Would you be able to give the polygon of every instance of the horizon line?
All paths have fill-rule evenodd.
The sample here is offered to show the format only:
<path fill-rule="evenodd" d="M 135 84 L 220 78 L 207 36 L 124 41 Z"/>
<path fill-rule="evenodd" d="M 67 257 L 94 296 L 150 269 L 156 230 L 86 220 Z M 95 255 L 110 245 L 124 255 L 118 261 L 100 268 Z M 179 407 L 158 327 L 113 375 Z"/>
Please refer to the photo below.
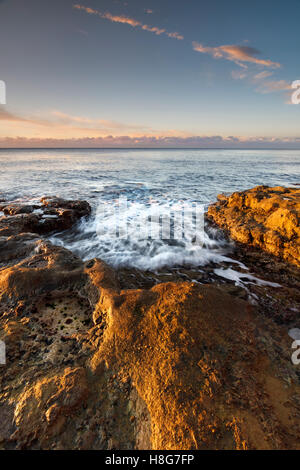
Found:
<path fill-rule="evenodd" d="M 5 150 L 292 150 L 300 150 L 300 148 L 293 148 L 271 147 L 0 147 L 0 151 Z"/>

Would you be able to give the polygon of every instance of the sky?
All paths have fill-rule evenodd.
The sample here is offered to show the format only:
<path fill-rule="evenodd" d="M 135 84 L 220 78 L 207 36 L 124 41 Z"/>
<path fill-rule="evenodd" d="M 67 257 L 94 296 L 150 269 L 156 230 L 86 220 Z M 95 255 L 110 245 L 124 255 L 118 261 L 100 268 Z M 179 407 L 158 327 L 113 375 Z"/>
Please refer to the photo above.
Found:
<path fill-rule="evenodd" d="M 300 78 L 300 32 L 299 28 L 300 0 L 271 0 L 244 2 L 237 0 L 23 0 L 0 0 L 0 104 L 5 83 L 5 103 L 0 105 L 0 147 L 166 147 L 233 148 L 300 148 L 300 105 L 291 101 L 298 89 L 292 88 L 292 83 Z"/>

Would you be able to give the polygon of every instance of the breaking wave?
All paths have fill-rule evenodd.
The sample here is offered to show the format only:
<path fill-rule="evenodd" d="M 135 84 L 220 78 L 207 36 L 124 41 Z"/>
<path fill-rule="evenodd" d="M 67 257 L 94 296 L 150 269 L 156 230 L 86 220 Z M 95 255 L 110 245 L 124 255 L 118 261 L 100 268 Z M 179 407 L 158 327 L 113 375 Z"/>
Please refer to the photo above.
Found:
<path fill-rule="evenodd" d="M 207 226 L 204 222 L 204 205 L 191 205 L 185 201 L 167 200 L 159 202 L 147 199 L 137 201 L 132 199 L 126 200 L 127 204 L 123 204 L 118 201 L 109 199 L 105 201 L 100 201 L 91 218 L 79 222 L 75 229 L 69 232 L 56 235 L 50 240 L 54 243 L 62 245 L 79 255 L 84 261 L 97 256 L 114 267 L 129 267 L 154 271 L 164 267 L 187 266 L 203 266 L 209 263 L 235 262 L 228 257 L 231 247 L 218 230 Z"/>

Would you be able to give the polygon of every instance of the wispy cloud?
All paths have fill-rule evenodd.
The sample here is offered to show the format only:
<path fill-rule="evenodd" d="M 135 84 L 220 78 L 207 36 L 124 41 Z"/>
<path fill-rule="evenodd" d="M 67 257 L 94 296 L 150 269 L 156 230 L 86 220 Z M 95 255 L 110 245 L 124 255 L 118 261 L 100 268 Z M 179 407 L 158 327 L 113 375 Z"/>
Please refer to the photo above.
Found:
<path fill-rule="evenodd" d="M 108 120 L 78 116 L 71 115 L 58 110 L 54 110 L 50 113 L 56 120 L 59 124 L 60 123 L 67 125 L 80 125 L 88 127 L 92 126 L 94 128 L 98 127 L 100 129 L 102 128 L 108 130 L 119 129 L 117 130 L 126 129 L 135 129 L 135 130 L 139 129 L 144 130 L 149 129 L 145 126 L 135 124 L 131 124 L 121 123 L 117 121 Z"/>
<path fill-rule="evenodd" d="M 259 73 L 255 73 L 247 71 L 234 70 L 231 74 L 235 80 L 246 80 L 250 85 L 255 86 L 255 90 L 257 93 L 264 94 L 280 92 L 292 92 L 292 83 L 282 79 L 275 79 L 269 80 L 274 75 L 274 71 L 265 70 Z"/>
<path fill-rule="evenodd" d="M 254 75 L 254 80 L 259 81 L 259 80 L 263 80 L 273 75 L 275 73 L 271 71 L 266 71 L 268 70 L 264 71 L 263 71 Z"/>
<path fill-rule="evenodd" d="M 290 83 L 285 80 L 265 80 L 267 81 L 262 81 L 256 89 L 257 92 L 264 94 L 276 92 L 289 91 L 293 90 L 292 89 L 291 83 Z"/>
<path fill-rule="evenodd" d="M 233 70 L 231 73 L 232 78 L 236 80 L 242 80 L 246 78 L 247 77 L 247 73 L 245 71 L 237 70 Z"/>
<path fill-rule="evenodd" d="M 79 28 L 76 32 L 81 34 L 85 36 L 88 36 L 88 32 L 84 30 L 80 29 Z"/>
<path fill-rule="evenodd" d="M 8 111 L 3 107 L 0 106 L 0 121 L 9 121 L 13 122 L 18 121 L 26 121 L 26 119 L 22 118 L 19 117 Z M 0 4 L 1 2 L 1 0 L 0 0 Z"/>
<path fill-rule="evenodd" d="M 4 106 L 0 106 L 0 121 L 8 122 L 13 124 L 16 123 L 34 124 L 43 125 L 48 124 L 50 123 L 46 120 L 41 119 L 37 119 L 30 117 L 25 117 L 21 115 L 19 115 L 13 112 L 8 111 Z"/>
<path fill-rule="evenodd" d="M 184 39 L 183 35 L 182 35 L 177 32 L 169 32 L 163 28 L 155 26 L 151 26 L 144 24 L 140 21 L 133 18 L 122 15 L 113 15 L 108 12 L 104 12 L 80 5 L 81 4 L 74 4 L 73 6 L 75 9 L 84 11 L 89 14 L 97 16 L 101 18 L 106 19 L 114 23 L 120 23 L 129 25 L 134 28 L 139 28 L 146 31 L 151 32 L 157 35 L 165 35 L 171 38 L 182 40 Z"/>
<path fill-rule="evenodd" d="M 104 134 L 110 132 L 142 132 L 149 132 L 153 131 L 149 127 L 138 124 L 134 124 L 122 123 L 117 121 L 94 118 L 90 118 L 82 116 L 76 116 L 57 110 L 53 110 L 42 116 L 25 116 L 9 111 L 4 107 L 0 106 L 0 121 L 2 121 L 2 127 L 6 124 L 10 126 L 27 129 L 29 128 L 46 130 L 48 128 L 52 133 L 58 130 L 61 131 L 71 131 L 83 133 L 98 134 Z"/>
<path fill-rule="evenodd" d="M 257 49 L 250 47 L 246 46 L 234 45 L 225 45 L 214 47 L 207 47 L 197 42 L 193 42 L 193 47 L 195 51 L 202 53 L 209 54 L 216 59 L 223 59 L 231 61 L 244 68 L 249 68 L 245 63 L 250 63 L 255 64 L 266 67 L 277 68 L 281 66 L 279 63 L 266 59 L 261 59 L 256 56 L 261 53 Z"/>

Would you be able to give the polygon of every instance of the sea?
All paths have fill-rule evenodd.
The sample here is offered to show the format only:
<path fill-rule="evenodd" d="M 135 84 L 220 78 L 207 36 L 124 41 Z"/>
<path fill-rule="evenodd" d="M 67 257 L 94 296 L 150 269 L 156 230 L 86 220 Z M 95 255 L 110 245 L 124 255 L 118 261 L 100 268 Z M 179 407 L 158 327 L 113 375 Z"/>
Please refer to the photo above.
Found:
<path fill-rule="evenodd" d="M 200 208 L 205 213 L 209 204 L 215 202 L 218 194 L 228 195 L 235 191 L 245 190 L 258 185 L 300 187 L 300 150 L 147 149 L 0 149 L 0 197 L 10 201 L 39 203 L 41 196 L 56 196 L 69 199 L 80 199 L 88 201 L 92 208 L 92 216 L 82 220 L 71 230 L 50 236 L 51 241 L 71 250 L 85 260 L 95 257 L 101 258 L 113 267 L 126 267 L 153 271 L 180 266 L 202 267 L 208 263 L 229 262 L 228 271 L 233 278 L 230 251 L 232 246 L 219 231 L 209 227 L 206 223 L 195 225 L 195 213 L 191 216 L 190 223 L 186 223 L 180 237 L 175 237 L 174 220 L 178 224 L 178 214 L 183 214 L 183 208 Z M 163 231 L 153 230 L 153 223 L 160 224 L 165 215 L 174 222 L 168 236 L 162 236 Z"/>

